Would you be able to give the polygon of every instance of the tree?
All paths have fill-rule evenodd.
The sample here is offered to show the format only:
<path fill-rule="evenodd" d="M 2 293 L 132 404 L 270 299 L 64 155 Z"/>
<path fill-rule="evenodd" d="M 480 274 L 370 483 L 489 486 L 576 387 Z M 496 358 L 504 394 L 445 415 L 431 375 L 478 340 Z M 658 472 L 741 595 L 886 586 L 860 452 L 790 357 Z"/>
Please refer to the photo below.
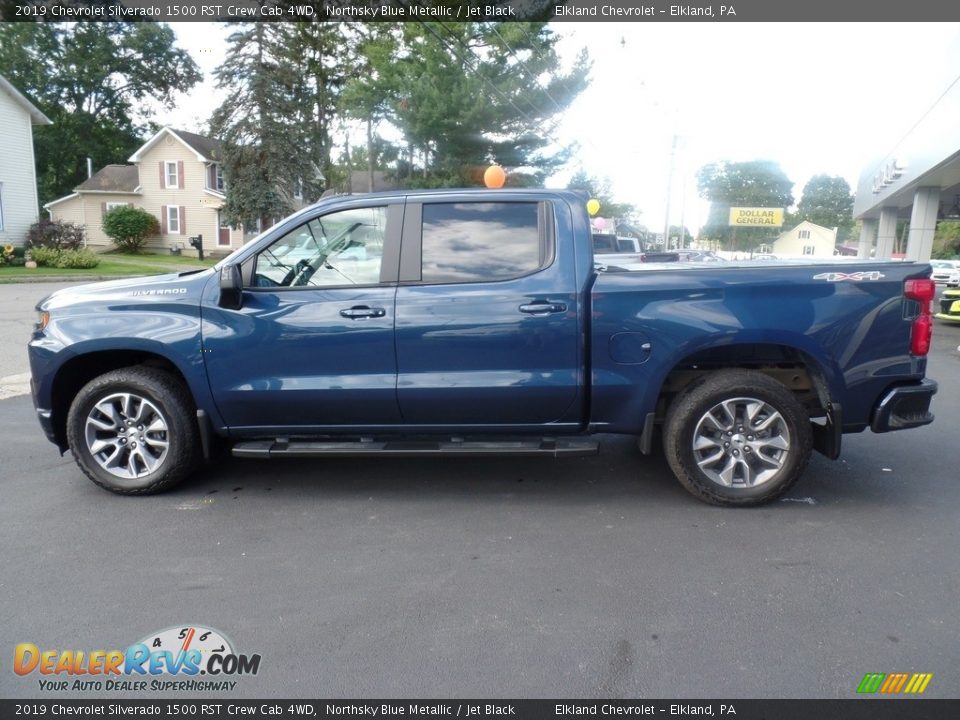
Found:
<path fill-rule="evenodd" d="M 333 159 L 335 125 L 341 120 L 341 98 L 347 81 L 358 76 L 357 67 L 352 64 L 353 48 L 365 24 L 322 22 L 317 23 L 297 23 L 291 28 L 286 47 L 279 50 L 282 61 L 292 66 L 300 80 L 295 89 L 294 103 L 301 107 L 299 111 L 306 125 L 307 144 L 301 152 L 308 153 L 319 172 L 323 189 L 336 186 L 344 175 Z"/>
<path fill-rule="evenodd" d="M 398 154 L 376 135 L 376 126 L 389 116 L 396 98 L 398 77 L 394 70 L 393 61 L 397 54 L 401 35 L 397 26 L 380 23 L 358 24 L 349 63 L 355 70 L 347 80 L 340 101 L 340 107 L 345 117 L 362 121 L 365 125 L 366 143 L 361 154 L 351 149 L 347 156 L 353 158 L 351 166 L 356 168 L 358 155 L 363 158 L 363 167 L 367 173 L 367 190 L 372 191 L 374 184 L 374 170 L 392 155 L 395 159 Z"/>
<path fill-rule="evenodd" d="M 767 160 L 756 160 L 744 162 L 719 162 L 706 165 L 699 170 L 697 178 L 699 195 L 711 203 L 707 222 L 701 232 L 703 238 L 720 241 L 728 250 L 751 249 L 778 232 L 779 228 L 756 228 L 732 227 L 728 225 L 730 207 L 786 208 L 793 204 L 792 183 L 776 162 Z"/>
<path fill-rule="evenodd" d="M 174 47 L 174 33 L 169 27 L 156 23 L 0 23 L 0 73 L 32 100 L 54 124 L 33 129 L 39 195 L 41 204 L 66 194 L 86 178 L 86 158 L 90 156 L 95 167 L 124 162 L 142 143 L 142 136 L 151 131 L 148 98 L 172 108 L 175 94 L 190 89 L 202 78 L 189 54 Z"/>
<path fill-rule="evenodd" d="M 314 101 L 303 92 L 304 85 L 296 64 L 290 62 L 290 48 L 295 47 L 294 38 L 295 27 L 288 23 L 242 23 L 228 39 L 229 46 L 225 60 L 215 72 L 219 86 L 228 90 L 228 97 L 211 118 L 211 132 L 222 141 L 222 161 L 227 189 L 222 215 L 225 222 L 255 226 L 259 220 L 265 224 L 292 212 L 295 189 L 305 184 L 309 195 L 314 194 L 318 170 L 314 161 L 316 147 L 310 103 Z"/>
<path fill-rule="evenodd" d="M 584 170 L 579 170 L 572 176 L 567 185 L 567 189 L 581 190 L 585 191 L 589 198 L 597 199 L 600 204 L 598 215 L 613 218 L 628 224 L 635 224 L 638 213 L 635 205 L 613 201 L 609 178 L 599 178 L 588 175 Z"/>
<path fill-rule="evenodd" d="M 120 206 L 112 209 L 105 214 L 103 220 L 103 232 L 121 249 L 128 252 L 139 252 L 149 237 L 156 236 L 160 231 L 160 226 L 156 217 L 142 208 L 126 206 Z"/>
<path fill-rule="evenodd" d="M 424 22 L 404 24 L 398 54 L 392 59 L 396 98 L 389 120 L 404 133 L 407 165 L 413 171 L 406 181 L 410 184 L 426 186 L 481 185 L 483 169 L 493 161 L 511 170 L 508 184 L 539 184 L 568 159 L 569 151 L 551 145 L 560 116 L 586 85 L 589 63 L 584 50 L 569 73 L 561 73 L 555 46 L 558 39 L 545 23 L 517 22 L 505 23 Z"/>
<path fill-rule="evenodd" d="M 805 220 L 827 228 L 838 228 L 837 238 L 838 242 L 845 242 L 851 239 L 854 223 L 852 212 L 854 200 L 854 196 L 847 181 L 841 177 L 822 174 L 812 177 L 804 186 L 796 214 L 792 217 L 798 222 Z"/>
<path fill-rule="evenodd" d="M 952 259 L 960 256 L 960 221 L 955 221 L 946 220 L 938 222 L 934 239 L 934 251 L 932 255 L 937 258 L 946 259 Z"/>

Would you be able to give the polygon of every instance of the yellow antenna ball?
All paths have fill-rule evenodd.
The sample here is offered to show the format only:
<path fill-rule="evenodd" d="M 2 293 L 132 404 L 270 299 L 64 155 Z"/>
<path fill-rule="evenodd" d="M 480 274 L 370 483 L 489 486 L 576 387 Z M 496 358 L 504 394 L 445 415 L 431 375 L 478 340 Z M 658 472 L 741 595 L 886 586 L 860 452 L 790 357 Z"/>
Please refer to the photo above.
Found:
<path fill-rule="evenodd" d="M 587 210 L 590 216 L 595 216 L 599 212 L 600 208 L 600 204 L 598 200 L 594 198 L 591 198 L 586 205 Z"/>
<path fill-rule="evenodd" d="M 487 188 L 495 189 L 503 187 L 506 179 L 506 174 L 502 167 L 498 165 L 491 165 L 484 171 L 484 183 Z"/>

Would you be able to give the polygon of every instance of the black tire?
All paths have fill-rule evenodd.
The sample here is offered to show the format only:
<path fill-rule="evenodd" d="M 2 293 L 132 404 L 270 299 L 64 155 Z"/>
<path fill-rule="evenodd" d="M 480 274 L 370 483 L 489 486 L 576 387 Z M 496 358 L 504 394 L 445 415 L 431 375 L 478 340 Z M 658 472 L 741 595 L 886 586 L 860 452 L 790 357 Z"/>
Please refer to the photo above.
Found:
<path fill-rule="evenodd" d="M 808 413 L 790 390 L 770 377 L 754 371 L 731 369 L 709 374 L 691 384 L 674 399 L 667 414 L 663 431 L 663 446 L 668 463 L 679 481 L 690 493 L 707 503 L 726 506 L 753 506 L 766 503 L 782 496 L 796 483 L 808 463 L 812 448 L 812 434 Z"/>
<path fill-rule="evenodd" d="M 200 457 L 199 433 L 192 398 L 183 383 L 171 373 L 155 368 L 136 366 L 112 371 L 93 379 L 82 388 L 72 402 L 67 419 L 67 437 L 74 459 L 88 478 L 104 489 L 122 495 L 146 495 L 166 490 L 187 478 L 197 465 Z M 111 449 L 120 455 L 114 462 Z M 138 420 L 130 418 L 141 418 L 145 424 L 137 425 Z M 125 401 L 129 407 L 129 414 L 124 410 Z"/>

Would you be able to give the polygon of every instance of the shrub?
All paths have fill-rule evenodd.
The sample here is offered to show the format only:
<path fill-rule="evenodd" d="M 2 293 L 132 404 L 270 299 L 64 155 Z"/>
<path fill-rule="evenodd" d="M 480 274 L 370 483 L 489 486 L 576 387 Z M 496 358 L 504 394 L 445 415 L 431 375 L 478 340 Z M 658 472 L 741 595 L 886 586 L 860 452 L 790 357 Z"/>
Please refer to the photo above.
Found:
<path fill-rule="evenodd" d="M 121 249 L 128 252 L 139 252 L 148 238 L 158 234 L 160 230 L 159 221 L 152 215 L 141 208 L 122 206 L 111 210 L 104 215 L 103 224 L 103 229 L 106 235 Z"/>
<path fill-rule="evenodd" d="M 95 268 L 99 263 L 99 258 L 97 254 L 87 249 L 82 249 L 78 250 L 69 250 L 61 252 L 56 264 L 57 268 Z"/>
<path fill-rule="evenodd" d="M 37 266 L 55 267 L 60 256 L 60 251 L 51 247 L 39 246 L 31 249 L 30 252 L 32 259 L 37 262 Z"/>
<path fill-rule="evenodd" d="M 53 248 L 57 250 L 74 250 L 83 246 L 85 237 L 84 227 L 78 224 L 62 221 L 40 220 L 32 225 L 28 231 L 27 242 L 31 248 Z"/>
<path fill-rule="evenodd" d="M 59 251 L 55 249 L 46 247 L 39 247 L 31 250 L 31 258 L 37 262 L 38 266 L 79 269 L 96 267 L 100 260 L 97 254 L 87 249 L 71 250 L 65 250 Z"/>

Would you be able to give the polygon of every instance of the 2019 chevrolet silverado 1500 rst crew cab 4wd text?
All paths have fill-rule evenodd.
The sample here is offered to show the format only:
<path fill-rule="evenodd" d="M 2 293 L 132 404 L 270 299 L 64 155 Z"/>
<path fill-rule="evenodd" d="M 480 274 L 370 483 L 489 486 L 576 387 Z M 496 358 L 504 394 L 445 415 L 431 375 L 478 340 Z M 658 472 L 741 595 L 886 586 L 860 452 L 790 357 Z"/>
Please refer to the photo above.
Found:
<path fill-rule="evenodd" d="M 823 264 L 663 263 L 628 272 L 595 265 L 585 199 L 572 192 L 535 190 L 411 192 L 329 198 L 284 220 L 209 270 L 94 284 L 58 291 L 38 304 L 40 319 L 29 344 L 35 405 L 44 432 L 62 450 L 70 449 L 82 470 L 99 486 L 128 495 L 170 488 L 196 468 L 214 443 L 228 443 L 236 456 L 547 454 L 556 456 L 594 453 L 597 433 L 635 434 L 644 453 L 651 452 L 657 427 L 670 465 L 683 486 L 705 502 L 752 506 L 780 496 L 801 476 L 812 448 L 837 458 L 843 433 L 906 429 L 932 422 L 929 405 L 937 384 L 925 378 L 934 288 L 928 264 L 871 261 Z"/>

